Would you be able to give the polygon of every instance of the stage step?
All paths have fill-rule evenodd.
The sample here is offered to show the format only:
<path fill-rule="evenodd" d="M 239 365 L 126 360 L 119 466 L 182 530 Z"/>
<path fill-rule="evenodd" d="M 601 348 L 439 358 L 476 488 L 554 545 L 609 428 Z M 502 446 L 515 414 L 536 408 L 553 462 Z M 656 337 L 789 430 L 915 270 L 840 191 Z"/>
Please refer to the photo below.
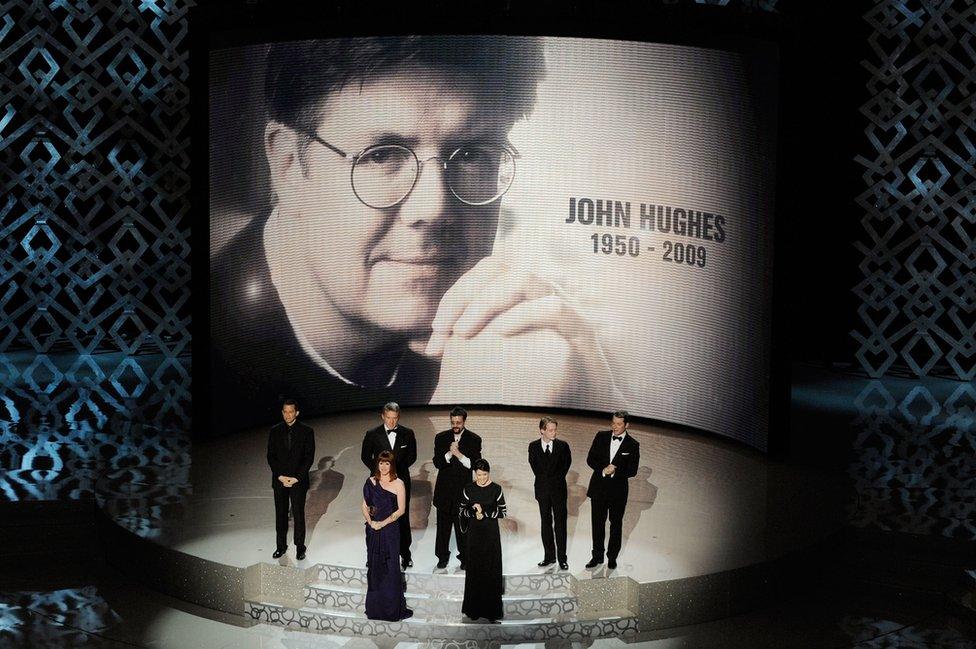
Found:
<path fill-rule="evenodd" d="M 508 594 L 503 595 L 504 614 L 506 619 L 530 619 L 573 615 L 577 610 L 577 600 L 570 591 L 546 591 L 548 592 Z M 304 602 L 309 606 L 365 614 L 366 587 L 329 583 L 307 585 L 303 590 Z M 446 592 L 406 592 L 407 605 L 418 617 L 460 617 L 464 593 L 453 590 Z"/>
<path fill-rule="evenodd" d="M 604 611 L 595 619 L 582 619 L 574 615 L 513 620 L 503 620 L 498 624 L 464 622 L 460 616 L 446 619 L 415 617 L 397 622 L 369 620 L 361 614 L 319 607 L 294 608 L 270 602 L 245 600 L 245 614 L 256 622 L 315 632 L 351 636 L 377 636 L 395 638 L 428 640 L 433 639 L 460 639 L 482 641 L 521 641 L 544 642 L 548 640 L 580 640 L 605 637 L 628 637 L 637 634 L 637 619 L 631 611 Z"/>
<path fill-rule="evenodd" d="M 554 591 L 571 593 L 572 587 L 570 572 L 541 572 L 539 573 L 513 574 L 505 575 L 505 591 L 506 595 L 545 593 Z M 408 570 L 404 573 L 407 591 L 429 593 L 463 593 L 464 583 L 464 572 L 451 573 L 436 571 L 432 573 Z M 311 576 L 309 582 L 317 584 L 338 584 L 349 586 L 365 587 L 367 583 L 367 572 L 365 567 L 354 567 L 329 564 L 317 564 L 309 569 L 306 574 Z"/>

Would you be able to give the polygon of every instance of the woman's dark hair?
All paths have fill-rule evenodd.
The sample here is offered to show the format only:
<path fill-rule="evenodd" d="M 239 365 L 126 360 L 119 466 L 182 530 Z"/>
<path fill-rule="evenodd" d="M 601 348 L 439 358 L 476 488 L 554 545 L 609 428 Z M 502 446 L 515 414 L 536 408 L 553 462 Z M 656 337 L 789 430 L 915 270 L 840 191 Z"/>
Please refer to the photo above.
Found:
<path fill-rule="evenodd" d="M 394 452 L 383 450 L 377 456 L 374 465 L 374 471 L 373 475 L 378 482 L 380 479 L 380 475 L 379 466 L 380 462 L 390 462 L 390 476 L 391 481 L 397 479 L 395 460 Z"/>
<path fill-rule="evenodd" d="M 490 465 L 488 461 L 484 458 L 480 458 L 474 462 L 472 467 L 474 471 L 481 471 L 490 472 Z"/>

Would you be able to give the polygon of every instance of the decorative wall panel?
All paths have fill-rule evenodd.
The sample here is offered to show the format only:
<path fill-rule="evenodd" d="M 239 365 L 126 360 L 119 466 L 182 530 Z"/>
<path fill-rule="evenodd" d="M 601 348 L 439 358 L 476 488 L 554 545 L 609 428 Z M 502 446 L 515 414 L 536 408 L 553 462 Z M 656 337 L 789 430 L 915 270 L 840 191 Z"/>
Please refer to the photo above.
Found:
<path fill-rule="evenodd" d="M 870 57 L 862 63 L 868 73 L 866 102 L 860 109 L 867 121 L 865 154 L 856 158 L 864 170 L 865 191 L 857 198 L 861 208 L 863 232 L 856 245 L 863 258 L 860 267 L 863 278 L 854 289 L 861 301 L 858 326 L 852 333 L 859 346 L 856 356 L 861 367 L 873 378 L 898 369 L 919 377 L 934 374 L 970 381 L 976 378 L 976 164 L 976 105 L 973 94 L 976 83 L 976 7 L 971 3 L 930 0 L 878 0 L 864 16 L 872 32 L 869 38 Z"/>

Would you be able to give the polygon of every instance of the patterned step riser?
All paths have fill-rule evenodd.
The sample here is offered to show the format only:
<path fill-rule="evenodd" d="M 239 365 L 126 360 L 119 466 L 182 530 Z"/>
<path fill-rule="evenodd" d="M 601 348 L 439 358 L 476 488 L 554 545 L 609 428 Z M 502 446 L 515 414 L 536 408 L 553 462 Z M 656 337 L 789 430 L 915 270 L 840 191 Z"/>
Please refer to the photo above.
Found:
<path fill-rule="evenodd" d="M 521 619 L 554 618 L 575 614 L 578 608 L 575 597 L 556 597 L 532 599 L 507 599 L 503 602 L 506 619 Z M 305 605 L 364 615 L 366 594 L 359 592 L 352 593 L 321 588 L 304 588 Z M 455 594 L 431 593 L 429 597 L 407 597 L 407 605 L 419 618 L 461 618 L 461 602 Z"/>
<path fill-rule="evenodd" d="M 256 622 L 320 633 L 327 633 L 348 636 L 375 636 L 406 639 L 462 639 L 480 641 L 525 641 L 538 643 L 555 640 L 583 641 L 594 638 L 631 636 L 637 633 L 637 620 L 633 617 L 604 620 L 556 622 L 540 624 L 448 624 L 433 622 L 389 622 L 370 620 L 359 617 L 345 617 L 288 608 L 271 604 L 246 602 L 245 614 Z"/>
<path fill-rule="evenodd" d="M 551 592 L 567 592 L 572 589 L 570 575 L 566 573 L 555 573 L 548 573 L 517 575 L 509 575 L 505 577 L 505 592 L 509 594 Z M 421 592 L 436 592 L 463 593 L 464 583 L 464 574 L 426 574 L 407 572 L 405 576 L 408 591 Z M 365 588 L 367 576 L 366 569 L 319 564 L 308 573 L 313 576 L 309 583 L 332 583 Z"/>

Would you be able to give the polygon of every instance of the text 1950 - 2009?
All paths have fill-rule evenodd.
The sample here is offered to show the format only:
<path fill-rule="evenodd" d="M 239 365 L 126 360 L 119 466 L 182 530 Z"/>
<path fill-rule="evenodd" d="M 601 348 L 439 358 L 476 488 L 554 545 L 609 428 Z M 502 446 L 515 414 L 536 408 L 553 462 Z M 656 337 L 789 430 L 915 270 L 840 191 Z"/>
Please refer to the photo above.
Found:
<path fill-rule="evenodd" d="M 641 250 L 640 237 L 634 236 L 593 233 L 590 238 L 593 244 L 593 253 L 621 256 L 639 257 Z M 662 245 L 662 261 L 694 267 L 705 268 L 707 253 L 705 246 L 665 240 Z M 653 252 L 654 248 L 650 247 L 646 250 Z"/>

